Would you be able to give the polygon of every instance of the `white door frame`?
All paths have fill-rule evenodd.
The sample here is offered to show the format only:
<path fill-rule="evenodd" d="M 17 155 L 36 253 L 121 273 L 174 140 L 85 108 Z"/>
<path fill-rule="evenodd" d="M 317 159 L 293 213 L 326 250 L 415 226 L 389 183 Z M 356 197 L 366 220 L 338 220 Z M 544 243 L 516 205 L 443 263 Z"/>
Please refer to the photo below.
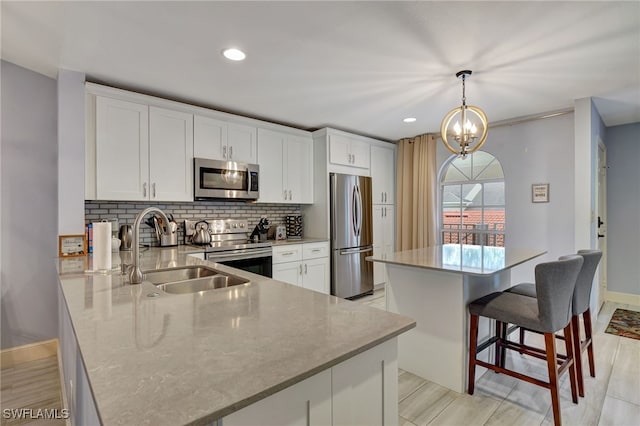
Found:
<path fill-rule="evenodd" d="M 596 228 L 596 247 L 603 252 L 598 270 L 596 281 L 598 284 L 598 294 L 597 307 L 599 311 L 606 300 L 607 292 L 607 244 L 606 240 L 607 208 L 606 186 L 607 178 L 606 147 L 598 135 L 597 142 L 597 178 L 596 205 L 597 209 Z"/>

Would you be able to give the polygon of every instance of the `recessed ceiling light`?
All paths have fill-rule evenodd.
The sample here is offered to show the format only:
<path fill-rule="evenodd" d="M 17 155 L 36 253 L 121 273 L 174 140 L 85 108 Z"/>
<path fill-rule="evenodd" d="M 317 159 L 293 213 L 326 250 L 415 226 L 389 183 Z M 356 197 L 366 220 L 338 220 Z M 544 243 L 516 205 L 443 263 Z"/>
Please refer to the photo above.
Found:
<path fill-rule="evenodd" d="M 228 59 L 235 61 L 241 61 L 245 59 L 246 58 L 246 54 L 242 51 L 236 48 L 229 48 L 224 50 L 223 50 L 222 54 Z"/>
<path fill-rule="evenodd" d="M 403 119 L 403 122 L 407 123 L 411 123 L 416 121 L 416 118 L 412 117 L 408 117 Z"/>

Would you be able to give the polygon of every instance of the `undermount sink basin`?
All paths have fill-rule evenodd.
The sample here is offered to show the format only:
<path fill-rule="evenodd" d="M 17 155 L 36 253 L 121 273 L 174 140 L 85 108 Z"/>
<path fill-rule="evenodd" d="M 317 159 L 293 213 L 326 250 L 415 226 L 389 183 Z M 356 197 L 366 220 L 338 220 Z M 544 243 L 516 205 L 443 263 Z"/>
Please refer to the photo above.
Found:
<path fill-rule="evenodd" d="M 144 280 L 149 281 L 165 292 L 173 294 L 185 294 L 224 288 L 237 285 L 246 284 L 249 280 L 236 276 L 222 272 L 218 270 L 200 265 L 194 265 L 175 268 L 148 271 L 144 273 Z"/>

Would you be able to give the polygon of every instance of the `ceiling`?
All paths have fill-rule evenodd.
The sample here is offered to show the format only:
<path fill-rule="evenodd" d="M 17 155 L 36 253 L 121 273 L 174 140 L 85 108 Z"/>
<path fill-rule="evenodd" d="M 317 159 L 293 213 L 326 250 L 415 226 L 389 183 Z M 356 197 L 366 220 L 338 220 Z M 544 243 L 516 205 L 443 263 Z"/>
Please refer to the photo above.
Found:
<path fill-rule="evenodd" d="M 467 83 L 467 103 L 484 109 L 491 123 L 571 108 L 575 100 L 591 96 L 606 126 L 640 122 L 640 2 L 420 2 L 304 2 L 164 2 L 2 2 L 2 59 L 55 78 L 59 68 L 85 72 L 87 79 L 310 130 L 328 126 L 389 140 L 438 131 L 443 115 L 461 102 L 461 85 L 454 73 L 465 68 L 474 71 Z M 248 54 L 244 62 L 231 62 L 220 56 L 221 49 L 234 45 Z M 404 117 L 416 117 L 415 123 L 402 123 Z"/>

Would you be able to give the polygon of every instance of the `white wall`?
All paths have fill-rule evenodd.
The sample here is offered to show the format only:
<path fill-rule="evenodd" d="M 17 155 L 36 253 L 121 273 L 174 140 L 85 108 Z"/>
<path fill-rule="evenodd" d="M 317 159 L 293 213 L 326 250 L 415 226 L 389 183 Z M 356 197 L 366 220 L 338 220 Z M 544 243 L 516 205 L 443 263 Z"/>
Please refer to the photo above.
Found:
<path fill-rule="evenodd" d="M 574 252 L 574 114 L 570 113 L 561 116 L 491 129 L 483 150 L 492 154 L 501 162 L 505 174 L 506 208 L 506 245 L 510 247 L 524 247 L 545 249 L 548 253 L 544 256 L 513 269 L 512 274 L 512 282 L 534 282 L 534 265 L 540 261 L 553 260 L 562 255 Z M 550 183 L 550 203 L 531 203 L 531 185 L 535 183 Z M 440 142 L 437 149 L 439 168 L 450 156 Z"/>
<path fill-rule="evenodd" d="M 85 74 L 66 70 L 59 70 L 57 82 L 58 86 L 58 231 L 59 235 L 70 234 L 84 234 L 84 216 L 85 152 L 84 145 L 85 135 L 84 127 L 85 119 Z"/>
<path fill-rule="evenodd" d="M 607 152 L 607 225 L 608 275 L 607 279 L 609 291 L 629 294 L 640 295 L 640 151 L 640 123 L 624 125 L 607 128 L 606 142 Z"/>
<path fill-rule="evenodd" d="M 6 348 L 57 337 L 57 276 L 54 263 L 57 256 L 57 227 L 58 223 L 57 184 L 57 130 L 56 81 L 47 77 L 9 63 L 2 60 L 1 65 L 1 151 L 1 195 L 2 201 L 1 234 L 2 255 L 0 272 L 2 276 L 1 315 L 1 348 Z"/>

